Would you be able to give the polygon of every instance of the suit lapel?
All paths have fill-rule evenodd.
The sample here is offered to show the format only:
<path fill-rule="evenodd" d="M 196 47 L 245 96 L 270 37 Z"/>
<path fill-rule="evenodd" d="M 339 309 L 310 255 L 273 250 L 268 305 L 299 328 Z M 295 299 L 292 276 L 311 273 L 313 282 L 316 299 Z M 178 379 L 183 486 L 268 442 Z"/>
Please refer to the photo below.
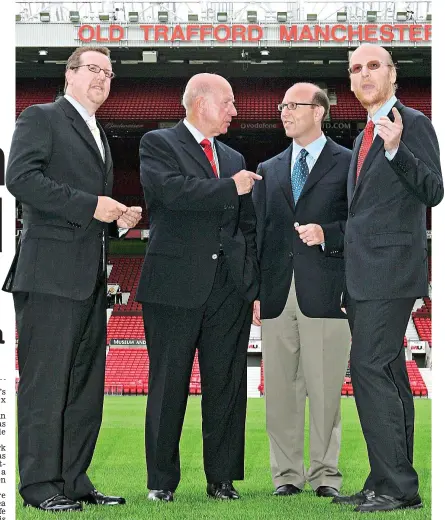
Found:
<path fill-rule="evenodd" d="M 293 212 L 295 207 L 292 191 L 291 182 L 291 164 L 292 148 L 292 144 L 283 152 L 277 156 L 278 161 L 275 164 L 275 171 L 276 177 L 280 185 L 285 197 Z"/>
<path fill-rule="evenodd" d="M 196 164 L 200 166 L 203 171 L 208 178 L 215 178 L 211 165 L 200 145 L 189 131 L 182 121 L 174 127 L 174 128 L 178 136 L 183 152 L 193 160 Z"/>
<path fill-rule="evenodd" d="M 86 123 L 82 117 L 77 110 L 73 107 L 69 101 L 62 97 L 57 102 L 61 107 L 67 116 L 71 121 L 72 125 L 75 130 L 82 138 L 85 142 L 91 149 L 93 151 L 102 170 L 104 169 L 104 162 L 101 155 L 96 142 L 91 132 Z M 109 148 L 108 153 L 109 155 Z"/>
<path fill-rule="evenodd" d="M 97 122 L 97 125 L 100 131 L 101 135 L 101 139 L 104 147 L 105 161 L 101 161 L 104 163 L 105 171 L 108 180 L 112 170 L 112 160 L 110 147 L 106 136 L 105 132 L 99 122 Z M 102 158 L 100 155 L 100 159 L 102 160 Z"/>
<path fill-rule="evenodd" d="M 337 153 L 333 147 L 332 142 L 329 137 L 324 147 L 316 162 L 311 170 L 302 190 L 299 200 L 317 183 L 334 167 L 337 163 L 336 157 Z"/>
<path fill-rule="evenodd" d="M 377 134 L 364 161 L 354 190 L 352 183 L 353 181 L 355 184 L 355 179 L 357 167 L 357 161 L 360 148 L 364 133 L 362 132 L 357 140 L 357 146 L 354 147 L 353 155 L 350 168 L 348 182 L 348 200 L 351 205 L 354 198 L 366 175 L 369 175 L 369 167 L 374 161 L 379 153 L 384 153 L 384 143 L 382 138 Z M 397 100 L 394 106 L 400 112 L 404 109 L 404 105 L 401 102 Z M 393 122 L 395 119 L 391 109 L 387 115 L 389 119 Z M 352 192 L 350 195 L 350 188 Z"/>
<path fill-rule="evenodd" d="M 364 134 L 363 130 L 357 137 L 354 144 L 348 175 L 347 189 L 349 206 L 351 204 L 354 192 L 356 180 L 356 176 L 358 157 L 359 151 Z"/>
<path fill-rule="evenodd" d="M 233 172 L 229 168 L 231 160 L 229 155 L 220 143 L 215 139 L 214 141 L 218 159 L 219 173 L 220 178 L 229 178 L 233 176 Z M 212 173 L 213 175 L 213 170 Z"/>

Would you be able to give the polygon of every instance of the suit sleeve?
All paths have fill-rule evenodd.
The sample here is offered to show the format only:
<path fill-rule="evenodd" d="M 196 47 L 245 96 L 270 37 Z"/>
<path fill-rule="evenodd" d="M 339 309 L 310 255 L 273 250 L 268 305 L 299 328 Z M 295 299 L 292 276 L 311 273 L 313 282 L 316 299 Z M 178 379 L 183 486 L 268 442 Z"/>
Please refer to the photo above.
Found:
<path fill-rule="evenodd" d="M 329 256 L 339 258 L 343 258 L 344 244 L 344 237 L 346 221 L 346 216 L 345 220 L 341 220 L 333 222 L 326 224 L 321 224 L 321 227 L 323 230 L 325 241 L 325 245 L 324 252 L 325 256 Z"/>
<path fill-rule="evenodd" d="M 25 110 L 18 119 L 12 141 L 6 177 L 6 184 L 8 189 L 18 200 L 46 213 L 51 213 L 66 219 L 69 224 L 75 223 L 80 227 L 87 227 L 93 218 L 98 200 L 97 196 L 72 188 L 68 183 L 59 183 L 47 176 L 45 171 L 51 159 L 52 151 L 52 135 L 53 129 L 44 111 L 38 106 L 32 106 Z"/>
<path fill-rule="evenodd" d="M 245 238 L 248 255 L 257 261 L 256 227 L 256 216 L 252 198 L 252 192 L 239 197 L 240 211 L 240 217 L 239 226 Z M 242 160 L 242 169 L 246 168 L 244 157 Z"/>
<path fill-rule="evenodd" d="M 201 179 L 183 172 L 175 158 L 176 153 L 173 147 L 162 137 L 156 132 L 149 132 L 143 136 L 140 145 L 140 170 L 142 187 L 149 192 L 152 197 L 162 202 L 165 207 L 172 210 L 191 211 L 220 211 L 231 210 L 238 211 L 238 195 L 234 179 Z"/>
<path fill-rule="evenodd" d="M 263 170 L 262 163 L 259 163 L 256 174 L 263 176 L 263 180 L 255 182 L 255 184 L 252 192 L 252 196 L 256 217 L 256 235 L 258 260 L 261 259 L 264 231 L 265 222 L 266 200 L 266 183 Z"/>
<path fill-rule="evenodd" d="M 444 195 L 443 181 L 441 171 L 438 141 L 431 121 L 420 113 L 417 117 L 413 117 L 411 123 L 403 132 L 397 153 L 389 163 L 408 192 L 428 206 L 435 206 L 441 201 Z"/>

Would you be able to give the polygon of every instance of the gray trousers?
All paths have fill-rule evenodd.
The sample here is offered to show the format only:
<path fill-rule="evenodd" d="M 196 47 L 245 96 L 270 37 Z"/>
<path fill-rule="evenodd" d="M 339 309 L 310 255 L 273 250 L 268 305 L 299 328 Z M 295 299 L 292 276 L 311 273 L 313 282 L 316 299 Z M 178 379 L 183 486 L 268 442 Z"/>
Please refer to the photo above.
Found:
<path fill-rule="evenodd" d="M 289 295 L 283 313 L 275 319 L 262 320 L 262 345 L 264 368 L 267 432 L 270 440 L 270 459 L 272 476 L 275 487 L 290 483 L 302 489 L 307 481 L 315 491 L 320 486 L 329 486 L 340 489 L 343 478 L 338 468 L 341 434 L 341 420 L 340 403 L 341 389 L 347 367 L 351 338 L 347 319 L 308 318 L 302 314 L 296 299 L 294 280 L 292 280 Z M 310 467 L 306 470 L 304 464 L 304 434 L 306 395 L 309 399 L 310 421 Z"/>

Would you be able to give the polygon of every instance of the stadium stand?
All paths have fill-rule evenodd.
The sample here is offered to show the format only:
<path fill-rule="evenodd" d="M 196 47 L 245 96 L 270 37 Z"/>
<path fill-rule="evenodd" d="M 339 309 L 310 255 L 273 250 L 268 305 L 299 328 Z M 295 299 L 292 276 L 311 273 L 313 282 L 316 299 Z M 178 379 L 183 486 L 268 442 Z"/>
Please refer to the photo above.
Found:
<path fill-rule="evenodd" d="M 149 121 L 178 120 L 186 115 L 181 103 L 181 98 L 184 80 L 175 78 L 151 78 L 147 80 L 122 80 L 114 85 L 107 101 L 97 112 L 97 116 L 100 121 Z M 260 121 L 278 120 L 277 104 L 282 100 L 283 92 L 295 80 L 291 78 L 277 78 L 271 87 L 269 80 L 249 78 L 248 83 L 242 77 L 232 81 L 236 99 L 238 119 Z M 366 120 L 366 113 L 342 78 L 336 81 L 329 81 L 328 90 L 337 96 L 337 103 L 331 106 L 331 119 L 336 120 Z M 16 111 L 17 117 L 23 109 L 32 104 L 49 102 L 53 101 L 61 85 L 53 80 L 35 80 L 31 83 L 21 79 L 17 86 L 17 98 Z M 423 80 L 416 79 L 409 82 L 406 87 L 401 86 L 396 93 L 402 102 L 421 111 L 431 118 L 431 85 Z"/>

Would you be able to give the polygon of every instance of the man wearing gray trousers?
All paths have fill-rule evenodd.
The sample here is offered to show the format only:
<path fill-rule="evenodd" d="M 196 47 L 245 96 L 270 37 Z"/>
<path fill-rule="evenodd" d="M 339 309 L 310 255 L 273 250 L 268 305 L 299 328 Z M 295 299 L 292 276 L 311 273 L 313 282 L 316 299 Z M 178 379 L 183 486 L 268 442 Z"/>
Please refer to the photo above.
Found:
<path fill-rule="evenodd" d="M 298 82 L 287 91 L 279 107 L 286 135 L 294 140 L 287 150 L 258 166 L 258 172 L 264 180 L 254 186 L 253 196 L 257 217 L 257 236 L 261 275 L 260 297 L 254 305 L 254 323 L 262 326 L 262 338 L 265 384 L 267 430 L 269 435 L 272 478 L 276 489 L 274 495 L 282 496 L 300 493 L 307 481 L 319 497 L 335 496 L 342 485 L 342 476 L 338 468 L 341 432 L 340 411 L 341 388 L 346 370 L 350 345 L 349 327 L 339 304 L 344 286 L 343 238 L 347 209 L 346 183 L 351 153 L 324 136 L 321 126 L 329 110 L 329 102 L 325 93 L 314 84 Z M 304 468 L 304 434 L 306 394 L 310 404 L 310 468 Z"/>

